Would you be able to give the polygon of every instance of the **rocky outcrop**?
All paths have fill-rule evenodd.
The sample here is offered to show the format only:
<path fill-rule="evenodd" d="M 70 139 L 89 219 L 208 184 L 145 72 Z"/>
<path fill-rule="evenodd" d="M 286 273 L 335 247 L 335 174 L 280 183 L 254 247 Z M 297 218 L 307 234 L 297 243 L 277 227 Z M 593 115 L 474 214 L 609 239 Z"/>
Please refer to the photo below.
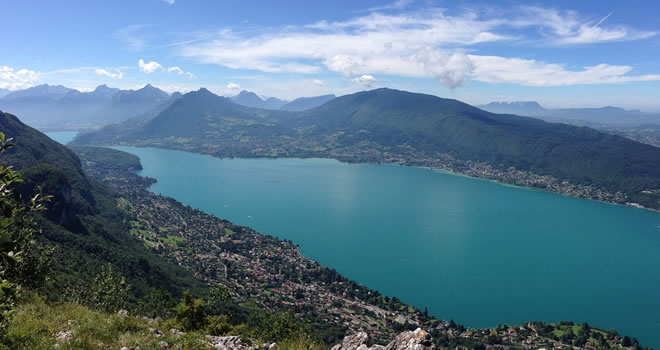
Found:
<path fill-rule="evenodd" d="M 358 333 L 344 337 L 343 342 L 332 347 L 331 350 L 356 350 L 359 348 L 363 350 L 367 348 L 368 337 L 367 333 L 363 332 L 358 332 Z"/>
<path fill-rule="evenodd" d="M 73 338 L 74 332 L 70 330 L 62 330 L 64 331 L 59 331 L 55 336 L 56 341 L 59 342 L 65 343 L 69 343 L 71 342 Z"/>
<path fill-rule="evenodd" d="M 406 331 L 400 334 L 391 342 L 386 346 L 375 344 L 369 347 L 368 345 L 368 335 L 364 332 L 360 332 L 350 336 L 346 336 L 341 344 L 338 344 L 331 348 L 331 350 L 435 350 L 435 345 L 432 338 L 429 333 L 419 328 L 414 331 Z"/>
<path fill-rule="evenodd" d="M 242 342 L 239 336 L 215 336 L 207 335 L 206 338 L 210 346 L 215 349 L 222 350 L 275 350 L 278 348 L 276 343 L 265 343 L 260 346 L 253 340 L 248 339 L 248 342 L 253 343 L 253 345 L 249 345 Z"/>
<path fill-rule="evenodd" d="M 435 350 L 435 345 L 431 336 L 429 333 L 419 328 L 414 331 L 408 331 L 404 332 L 399 335 L 389 344 L 383 350 Z"/>
<path fill-rule="evenodd" d="M 242 343 L 240 337 L 236 336 L 213 336 L 207 335 L 206 338 L 214 349 L 225 350 L 247 350 L 249 347 Z"/>

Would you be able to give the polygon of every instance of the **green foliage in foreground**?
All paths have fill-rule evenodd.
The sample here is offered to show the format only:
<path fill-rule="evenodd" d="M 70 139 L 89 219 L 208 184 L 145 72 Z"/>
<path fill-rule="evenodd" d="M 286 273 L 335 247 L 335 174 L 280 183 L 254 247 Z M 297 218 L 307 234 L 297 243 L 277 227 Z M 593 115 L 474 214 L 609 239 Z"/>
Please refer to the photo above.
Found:
<path fill-rule="evenodd" d="M 43 210 L 43 203 L 51 198 L 38 194 L 28 199 L 24 200 L 18 185 L 24 181 L 20 173 L 13 171 L 12 167 L 0 166 L 0 336 L 2 336 L 13 311 L 16 299 L 20 294 L 22 287 L 39 287 L 44 280 L 45 273 L 48 268 L 50 253 L 49 249 L 38 246 L 32 237 L 36 230 L 31 216 L 31 212 Z M 13 146 L 11 139 L 7 139 L 4 133 L 0 132 L 0 155 Z"/>
<path fill-rule="evenodd" d="M 48 282 L 39 292 L 51 300 L 84 302 L 90 298 L 92 280 L 109 262 L 114 272 L 119 272 L 132 287 L 125 302 L 132 305 L 154 288 L 165 288 L 170 293 L 178 297 L 185 290 L 190 290 L 196 296 L 204 295 L 208 286 L 193 276 L 184 268 L 166 260 L 143 245 L 142 241 L 130 234 L 130 218 L 124 210 L 117 206 L 118 195 L 115 191 L 102 183 L 86 176 L 75 153 L 36 130 L 24 124 L 13 115 L 0 112 L 0 130 L 13 137 L 16 146 L 4 153 L 0 159 L 3 167 L 14 166 L 13 171 L 20 171 L 24 180 L 16 185 L 24 199 L 40 191 L 53 196 L 44 212 L 34 216 L 34 223 L 40 230 L 35 232 L 33 240 L 53 246 L 52 263 L 45 265 L 52 268 Z M 140 166 L 138 158 L 118 151 L 86 147 L 78 150 L 96 157 L 96 162 L 107 161 L 111 167 L 127 170 L 136 170 Z M 36 271 L 34 265 L 19 275 L 29 277 L 28 272 Z"/>
<path fill-rule="evenodd" d="M 165 341 L 172 348 L 179 346 L 184 349 L 210 349 L 205 336 L 209 333 L 207 328 L 190 331 L 181 336 L 176 336 L 170 332 L 170 328 L 182 329 L 175 319 L 153 323 L 139 316 L 122 316 L 102 312 L 77 304 L 50 304 L 37 297 L 31 299 L 18 306 L 13 319 L 7 330 L 6 337 L 0 343 L 0 349 L 52 349 L 58 343 L 60 349 L 90 349 L 102 347 L 112 349 L 140 346 L 142 350 L 155 349 L 162 349 L 160 342 Z M 322 345 L 311 340 L 305 335 L 301 333 L 290 337 L 280 339 L 277 343 L 280 349 L 305 350 L 325 349 Z M 64 340 L 57 340 L 57 336 L 71 330 L 71 338 L 68 342 Z M 164 337 L 156 337 L 151 329 L 156 329 L 163 333 Z M 247 329 L 246 325 L 231 330 Z M 258 342 L 259 338 L 252 338 Z"/>

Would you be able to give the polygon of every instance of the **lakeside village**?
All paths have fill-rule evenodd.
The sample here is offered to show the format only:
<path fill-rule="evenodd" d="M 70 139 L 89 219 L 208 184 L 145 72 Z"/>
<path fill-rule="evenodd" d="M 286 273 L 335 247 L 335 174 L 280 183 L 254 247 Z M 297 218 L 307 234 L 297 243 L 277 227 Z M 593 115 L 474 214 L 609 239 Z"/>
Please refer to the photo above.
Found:
<path fill-rule="evenodd" d="M 239 133 L 232 138 L 215 139 L 215 144 L 205 143 L 198 145 L 188 142 L 179 142 L 170 138 L 140 141 L 126 145 L 160 147 L 210 155 L 219 158 L 246 157 L 266 157 L 270 158 L 285 157 L 314 158 L 328 158 L 350 163 L 392 164 L 436 169 L 483 179 L 493 180 L 502 183 L 547 191 L 565 195 L 617 204 L 624 204 L 637 207 L 643 206 L 631 202 L 623 192 L 611 192 L 602 188 L 563 181 L 549 175 L 542 175 L 509 167 L 505 169 L 496 167 L 484 162 L 458 159 L 448 153 L 419 151 L 408 145 L 401 145 L 394 147 L 388 147 L 372 141 L 366 140 L 346 146 L 336 140 L 342 135 L 334 135 L 321 140 L 302 137 L 294 139 L 270 138 L 258 139 L 254 137 L 247 137 Z M 645 193 L 660 193 L 660 189 L 648 189 Z"/>
<path fill-rule="evenodd" d="M 312 323 L 331 325 L 335 334 L 352 334 L 361 331 L 367 332 L 376 343 L 386 344 L 400 332 L 421 327 L 431 334 L 437 346 L 443 348 L 506 349 L 572 348 L 595 349 L 642 349 L 637 339 L 619 336 L 615 330 L 605 331 L 583 325 L 575 325 L 571 322 L 553 323 L 534 322 L 519 326 L 499 326 L 493 329 L 470 329 L 451 321 L 440 321 L 419 310 L 405 304 L 395 297 L 389 298 L 345 278 L 333 270 L 324 267 L 300 254 L 296 245 L 292 242 L 261 234 L 246 227 L 238 226 L 184 205 L 170 198 L 150 193 L 147 188 L 156 180 L 138 176 L 133 172 L 138 169 L 122 166 L 94 166 L 102 163 L 87 159 L 82 158 L 85 172 L 113 187 L 120 196 L 116 201 L 131 217 L 132 233 L 153 250 L 191 271 L 194 275 L 212 286 L 223 285 L 231 290 L 232 298 L 239 302 L 255 301 L 259 306 L 271 310 L 290 310 L 298 317 Z"/>
<path fill-rule="evenodd" d="M 601 188 L 571 183 L 567 181 L 562 181 L 550 175 L 540 175 L 527 171 L 518 170 L 512 167 L 505 169 L 498 169 L 486 163 L 467 160 L 460 160 L 446 153 L 436 153 L 431 156 L 407 147 L 399 147 L 396 152 L 380 151 L 374 149 L 374 145 L 364 147 L 334 150 L 330 151 L 329 157 L 350 163 L 368 162 L 430 168 L 472 177 L 493 180 L 501 183 L 547 191 L 569 196 L 618 204 L 625 204 L 640 207 L 633 203 L 629 203 L 626 195 L 620 192 L 613 193 Z"/>

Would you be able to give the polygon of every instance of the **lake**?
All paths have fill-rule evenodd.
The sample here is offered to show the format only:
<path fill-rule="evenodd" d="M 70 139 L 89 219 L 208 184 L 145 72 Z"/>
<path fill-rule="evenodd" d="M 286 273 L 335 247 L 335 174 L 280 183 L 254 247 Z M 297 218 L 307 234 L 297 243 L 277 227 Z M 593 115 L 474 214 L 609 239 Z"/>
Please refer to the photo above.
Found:
<path fill-rule="evenodd" d="M 498 184 L 494 182 L 425 169 L 390 165 L 348 164 L 326 159 L 219 159 L 208 156 L 154 148 L 114 147 L 140 157 L 144 169 L 140 174 L 158 179 L 151 190 L 223 218 L 297 243 L 305 255 L 369 287 L 417 306 L 442 319 L 453 319 L 470 327 L 493 327 L 500 323 L 512 324 L 535 320 L 552 321 L 569 320 L 607 329 L 616 328 L 620 333 L 637 337 L 645 345 L 660 348 L 660 213 Z"/>
<path fill-rule="evenodd" d="M 75 137 L 78 133 L 77 131 L 57 131 L 55 132 L 46 132 L 45 134 L 51 138 L 52 139 L 60 143 L 65 145 L 74 139 Z"/>

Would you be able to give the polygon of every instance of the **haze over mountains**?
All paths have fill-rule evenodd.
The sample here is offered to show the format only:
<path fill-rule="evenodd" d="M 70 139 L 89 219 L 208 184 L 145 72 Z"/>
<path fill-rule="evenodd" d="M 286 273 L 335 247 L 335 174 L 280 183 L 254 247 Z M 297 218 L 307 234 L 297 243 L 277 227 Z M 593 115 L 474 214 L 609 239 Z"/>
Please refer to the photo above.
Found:
<path fill-rule="evenodd" d="M 660 114 L 646 113 L 636 110 L 627 110 L 617 107 L 610 106 L 599 108 L 580 108 L 546 109 L 536 102 L 532 101 L 523 101 L 519 102 L 494 102 L 477 107 L 495 113 L 513 114 L 534 117 L 548 121 L 588 127 L 629 138 L 641 142 L 660 147 Z"/>
<path fill-rule="evenodd" d="M 145 114 L 152 115 L 161 110 L 182 95 L 177 92 L 171 95 L 149 84 L 140 89 L 134 90 L 123 90 L 102 85 L 89 92 L 84 92 L 58 85 L 43 84 L 23 90 L 13 91 L 0 88 L 0 109 L 19 116 L 25 123 L 42 130 L 81 130 L 97 128 L 106 125 L 116 123 Z M 244 90 L 230 99 L 237 104 L 249 107 L 273 110 L 284 110 L 297 111 L 314 108 L 336 97 L 335 95 L 327 95 L 312 97 L 302 97 L 289 102 L 273 97 L 263 99 L 253 92 Z"/>
<path fill-rule="evenodd" d="M 509 167 L 576 183 L 624 193 L 633 201 L 652 207 L 660 207 L 656 190 L 660 188 L 660 149 L 596 130 L 563 124 L 549 123 L 531 118 L 490 113 L 456 100 L 444 99 L 435 96 L 388 89 L 379 89 L 338 97 L 320 106 L 303 112 L 270 111 L 238 105 L 205 89 L 187 94 L 138 128 L 128 122 L 79 135 L 73 144 L 127 144 L 171 148 L 226 157 L 327 157 L 360 162 L 379 162 L 394 158 L 408 160 L 413 164 L 422 164 L 426 161 L 446 157 L 459 160 L 463 166 L 471 167 L 469 162 L 480 162 L 505 171 Z"/>
<path fill-rule="evenodd" d="M 169 95 L 165 92 L 148 84 L 143 88 L 136 90 L 122 90 L 101 85 L 91 92 L 82 92 L 62 86 L 53 86 L 45 84 L 23 90 L 12 92 L 0 98 L 0 109 L 20 116 L 21 120 L 34 127 L 45 130 L 52 129 L 58 130 L 91 128 L 119 122 L 138 115 L 145 113 L 170 99 Z"/>
<path fill-rule="evenodd" d="M 538 103 L 534 101 L 521 101 L 519 102 L 492 102 L 488 104 L 476 106 L 482 109 L 493 113 L 512 114 L 568 121 L 580 121 L 596 123 L 606 125 L 631 126 L 637 126 L 645 124 L 660 124 L 660 114 L 645 113 L 637 110 L 626 110 L 622 108 L 609 106 L 598 108 L 575 108 L 553 109 L 545 109 Z"/>
<path fill-rule="evenodd" d="M 230 99 L 234 102 L 244 106 L 258 108 L 274 110 L 299 111 L 315 108 L 337 97 L 333 94 L 310 97 L 302 97 L 289 101 L 278 99 L 273 97 L 269 97 L 264 100 L 255 93 L 244 90 Z"/>

